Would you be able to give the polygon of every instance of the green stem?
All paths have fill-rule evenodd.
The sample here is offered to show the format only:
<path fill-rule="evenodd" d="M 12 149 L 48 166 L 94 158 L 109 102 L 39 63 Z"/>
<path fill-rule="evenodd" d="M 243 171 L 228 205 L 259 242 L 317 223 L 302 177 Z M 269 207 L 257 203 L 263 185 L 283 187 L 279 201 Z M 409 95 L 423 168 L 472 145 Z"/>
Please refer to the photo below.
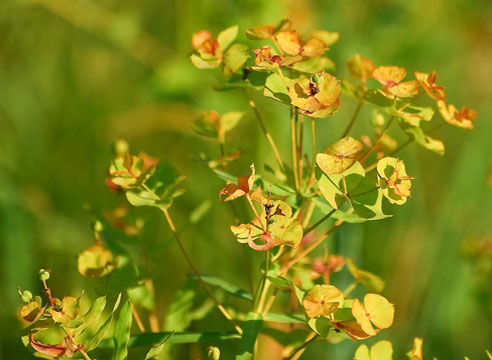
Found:
<path fill-rule="evenodd" d="M 342 138 L 346 137 L 350 131 L 356 120 L 357 119 L 361 109 L 364 104 L 362 101 L 360 101 L 357 106 L 355 111 L 347 127 L 342 135 Z"/>
<path fill-rule="evenodd" d="M 303 236 L 311 232 L 315 229 L 325 221 L 331 217 L 336 211 L 336 209 L 332 209 L 332 210 L 317 222 L 307 229 L 304 232 Z"/>
<path fill-rule="evenodd" d="M 254 313 L 258 313 L 261 309 L 262 304 L 264 301 L 265 294 L 264 294 L 266 289 L 267 291 L 269 286 L 266 286 L 269 267 L 270 259 L 270 250 L 265 251 L 265 271 L 264 275 L 261 280 L 259 288 L 255 296 L 254 303 L 253 311 Z"/>
<path fill-rule="evenodd" d="M 288 360 L 294 360 L 299 358 L 302 353 L 309 344 L 317 339 L 319 335 L 313 332 L 314 333 L 311 333 L 303 344 L 293 350 L 291 354 L 285 359 Z"/>
<path fill-rule="evenodd" d="M 299 185 L 299 189 L 302 189 L 303 185 L 303 155 L 302 157 L 303 149 L 304 126 L 304 120 L 303 116 L 299 116 L 299 110 L 295 107 L 295 116 L 297 136 L 297 142 L 296 146 L 297 150 L 298 172 Z"/>
<path fill-rule="evenodd" d="M 266 127 L 260 114 L 255 103 L 249 95 L 245 89 L 244 92 L 249 101 L 249 104 L 252 108 L 259 123 L 261 129 L 263 133 L 270 145 L 273 151 L 277 161 L 282 171 L 285 172 L 285 167 L 281 158 L 280 154 L 276 145 L 271 135 L 266 128 Z"/>
<path fill-rule="evenodd" d="M 297 155 L 296 136 L 296 120 L 294 114 L 294 110 L 292 106 L 290 109 L 290 123 L 291 143 L 292 163 L 292 167 L 294 175 L 295 187 L 298 192 L 300 188 L 299 184 L 298 171 Z"/>
<path fill-rule="evenodd" d="M 366 160 L 378 144 L 381 139 L 388 129 L 390 125 L 391 125 L 395 118 L 396 117 L 392 116 L 387 123 L 368 151 L 366 153 L 359 162 L 362 163 Z"/>
<path fill-rule="evenodd" d="M 312 146 L 312 158 L 311 171 L 308 183 L 307 184 L 306 193 L 314 183 L 315 175 L 316 155 L 317 155 L 316 146 L 316 132 L 315 119 L 311 117 L 311 126 Z"/>
<path fill-rule="evenodd" d="M 358 283 L 357 282 L 357 281 L 355 281 L 351 283 L 343 292 L 344 297 L 346 297 L 354 290 Z"/>

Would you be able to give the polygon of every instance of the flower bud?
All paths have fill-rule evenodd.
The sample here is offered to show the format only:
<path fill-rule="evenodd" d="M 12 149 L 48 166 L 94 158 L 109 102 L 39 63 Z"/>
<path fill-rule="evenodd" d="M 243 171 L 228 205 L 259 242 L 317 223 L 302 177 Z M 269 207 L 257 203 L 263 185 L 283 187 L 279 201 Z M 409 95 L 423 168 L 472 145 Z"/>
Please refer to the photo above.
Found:
<path fill-rule="evenodd" d="M 115 154 L 118 156 L 123 156 L 129 153 L 129 146 L 126 140 L 124 139 L 118 139 L 113 145 Z"/>
<path fill-rule="evenodd" d="M 40 269 L 39 272 L 40 280 L 44 282 L 48 280 L 50 278 L 50 274 L 48 270 L 42 269 Z"/>
<path fill-rule="evenodd" d="M 212 346 L 209 346 L 207 349 L 208 359 L 211 360 L 219 360 L 220 358 L 220 349 L 216 347 Z"/>
<path fill-rule="evenodd" d="M 27 290 L 26 290 L 22 292 L 21 299 L 23 302 L 28 303 L 32 300 L 33 296 L 31 292 Z"/>

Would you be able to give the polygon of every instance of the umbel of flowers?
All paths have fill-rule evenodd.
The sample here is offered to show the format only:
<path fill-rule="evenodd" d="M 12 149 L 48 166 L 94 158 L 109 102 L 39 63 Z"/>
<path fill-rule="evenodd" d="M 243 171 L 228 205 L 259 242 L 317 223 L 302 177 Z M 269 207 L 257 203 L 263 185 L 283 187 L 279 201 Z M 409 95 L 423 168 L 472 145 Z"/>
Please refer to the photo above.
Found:
<path fill-rule="evenodd" d="M 199 135 L 217 143 L 217 154 L 199 154 L 195 159 L 227 182 L 211 197 L 229 203 L 235 220 L 225 224 L 239 245 L 263 258 L 261 268 L 249 275 L 250 289 L 246 290 L 211 275 L 203 275 L 196 266 L 171 215 L 172 206 L 183 192 L 182 177 L 171 165 L 143 153 L 133 154 L 124 140 L 116 143 L 115 156 L 108 168 L 106 185 L 122 203 L 115 210 L 98 217 L 93 226 L 95 243 L 79 254 L 77 264 L 81 275 L 106 282 L 106 288 L 115 287 L 121 292 L 115 299 L 113 309 L 106 310 L 106 296 L 96 298 L 88 309 L 81 310 L 79 297 L 55 298 L 47 282 L 50 273 L 43 270 L 40 275 L 46 299 L 18 290 L 23 303 L 18 315 L 27 326 L 22 342 L 36 355 L 45 358 L 81 356 L 88 360 L 99 347 L 113 348 L 113 359 L 126 359 L 131 344 L 150 345 L 145 359 L 153 359 L 175 343 L 208 341 L 210 346 L 226 340 L 238 340 L 236 360 L 257 358 L 259 335 L 269 336 L 282 345 L 282 359 L 298 359 L 312 341 L 339 342 L 345 340 L 357 341 L 375 336 L 392 326 L 396 307 L 383 295 L 385 283 L 379 276 L 358 267 L 351 258 L 332 253 L 328 246 L 320 250 L 332 233 L 345 224 L 384 220 L 391 216 L 392 206 L 405 204 L 412 196 L 412 171 L 400 157 L 402 148 L 414 143 L 438 154 L 445 154 L 445 145 L 436 132 L 446 125 L 472 130 L 476 115 L 475 111 L 464 106 L 459 109 L 447 101 L 444 87 L 438 84 L 436 72 L 414 72 L 414 80 L 403 67 L 374 64 L 368 57 L 356 54 L 346 61 L 351 79 L 337 78 L 334 62 L 326 55 L 339 38 L 338 33 L 322 30 L 301 36 L 289 20 L 246 30 L 247 41 L 253 48 L 237 41 L 238 27 L 233 26 L 215 35 L 205 29 L 192 35 L 190 61 L 199 69 L 220 69 L 220 90 L 236 90 L 246 98 L 271 150 L 272 158 L 263 159 L 266 167 L 258 169 L 247 155 L 228 142 L 228 136 L 246 116 L 244 110 L 221 114 L 213 110 L 205 111 L 194 123 L 192 129 Z M 193 275 L 178 293 L 169 307 L 165 323 L 157 316 L 153 280 L 145 263 L 139 263 L 124 246 L 138 242 L 146 221 L 129 217 L 129 207 L 151 207 L 162 214 L 181 252 Z M 259 94 L 285 105 L 285 121 L 290 130 L 290 151 L 279 149 L 255 100 Z M 228 321 L 229 327 L 220 332 L 188 333 L 190 324 L 215 309 Z M 392 343 L 380 340 L 371 347 L 359 345 L 354 358 L 360 360 L 389 360 L 393 358 Z M 320 121 L 344 123 L 344 130 L 334 141 L 326 142 L 327 134 L 316 134 L 316 124 Z M 247 158 L 250 167 L 237 177 L 229 173 L 229 164 L 241 157 Z M 410 360 L 422 360 L 422 339 L 416 338 L 409 356 Z M 194 291 L 204 291 L 211 302 L 194 308 Z M 354 130 L 363 121 L 369 122 L 372 130 L 358 137 Z M 197 209 L 187 221 L 193 227 L 207 210 Z M 351 118 L 339 118 L 340 106 L 355 108 Z M 210 359 L 220 359 L 220 348 L 211 346 L 206 353 Z M 132 321 L 136 323 L 141 333 L 130 338 Z M 44 341 L 46 332 L 57 333 L 57 341 Z M 340 272 L 348 272 L 351 282 L 345 282 Z M 394 135 L 401 131 L 405 140 L 397 141 Z M 148 322 L 141 321 L 141 313 L 148 314 Z M 226 296 L 228 307 L 221 304 Z M 239 201 L 247 207 L 236 206 Z"/>

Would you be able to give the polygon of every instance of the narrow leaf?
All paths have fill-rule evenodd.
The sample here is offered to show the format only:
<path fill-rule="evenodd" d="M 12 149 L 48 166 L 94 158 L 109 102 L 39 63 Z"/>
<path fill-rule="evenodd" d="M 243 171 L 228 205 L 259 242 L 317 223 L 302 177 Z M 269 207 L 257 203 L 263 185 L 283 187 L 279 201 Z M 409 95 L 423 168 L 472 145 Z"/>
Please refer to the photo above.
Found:
<path fill-rule="evenodd" d="M 146 355 L 145 360 L 147 360 L 155 357 L 159 355 L 160 355 L 163 350 L 165 345 L 168 341 L 174 334 L 176 332 L 170 332 L 168 336 L 164 338 L 164 339 L 160 344 L 156 345 L 153 346 Z"/>
<path fill-rule="evenodd" d="M 116 322 L 114 331 L 113 338 L 115 344 L 115 348 L 113 353 L 112 360 L 123 360 L 127 358 L 128 350 L 127 348 L 130 337 L 130 332 L 132 321 L 132 313 L 130 301 L 127 301 L 123 306 L 120 311 L 118 318 Z"/>
<path fill-rule="evenodd" d="M 210 285 L 219 287 L 227 293 L 235 297 L 251 301 L 253 301 L 253 296 L 248 292 L 226 281 L 219 278 L 207 275 L 202 275 L 202 280 Z"/>
<path fill-rule="evenodd" d="M 241 341 L 239 345 L 239 349 L 235 360 L 249 360 L 253 358 L 254 346 L 256 342 L 256 339 L 263 325 L 263 320 L 261 314 L 249 313 L 247 317 L 246 321 L 243 327 L 243 332 Z"/>

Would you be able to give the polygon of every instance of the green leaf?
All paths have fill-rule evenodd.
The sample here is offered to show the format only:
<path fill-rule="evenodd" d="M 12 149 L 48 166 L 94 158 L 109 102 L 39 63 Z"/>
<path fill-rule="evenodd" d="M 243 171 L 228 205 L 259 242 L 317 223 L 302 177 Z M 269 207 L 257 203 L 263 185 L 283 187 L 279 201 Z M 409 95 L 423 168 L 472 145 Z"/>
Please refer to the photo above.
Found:
<path fill-rule="evenodd" d="M 306 323 L 306 319 L 305 315 L 301 314 L 285 314 L 269 313 L 265 313 L 267 314 L 263 314 L 263 319 L 264 321 L 281 323 Z"/>
<path fill-rule="evenodd" d="M 165 345 L 174 334 L 176 332 L 172 332 L 166 337 L 165 337 L 163 341 L 157 345 L 154 345 L 149 351 L 146 355 L 145 360 L 151 359 L 161 354 L 163 350 Z"/>
<path fill-rule="evenodd" d="M 369 220 L 380 220 L 391 216 L 385 215 L 382 210 L 382 195 L 377 185 L 376 177 L 365 177 L 365 171 L 360 163 L 356 162 L 352 167 L 347 170 L 342 174 L 323 175 L 318 182 L 318 186 L 322 194 L 331 207 L 335 209 L 340 209 L 343 204 L 348 200 L 352 206 L 355 214 L 361 218 Z M 346 191 L 348 196 L 345 195 L 345 184 L 347 185 Z M 343 179 L 345 176 L 345 183 Z"/>
<path fill-rule="evenodd" d="M 112 360 L 123 360 L 127 358 L 128 350 L 128 344 L 130 337 L 130 333 L 132 321 L 132 313 L 131 304 L 128 300 L 123 306 L 120 311 L 118 318 L 116 321 L 113 337 L 114 343 L 115 345 Z"/>
<path fill-rule="evenodd" d="M 216 277 L 207 275 L 201 275 L 202 280 L 209 285 L 218 287 L 227 293 L 237 298 L 253 301 L 253 297 L 252 294 L 226 281 Z"/>
<path fill-rule="evenodd" d="M 406 122 L 400 121 L 399 123 L 402 130 L 412 137 L 416 143 L 425 148 L 431 151 L 440 155 L 444 155 L 445 151 L 445 147 L 444 143 L 440 140 L 432 137 L 424 132 L 421 128 L 410 125 Z"/>
<path fill-rule="evenodd" d="M 199 69 L 212 69 L 217 68 L 220 64 L 222 59 L 218 58 L 204 59 L 196 54 L 191 54 L 190 57 L 192 63 Z"/>
<path fill-rule="evenodd" d="M 308 58 L 304 58 L 304 60 L 300 62 L 294 64 L 289 67 L 297 71 L 310 74 L 316 73 L 324 71 L 330 71 L 334 70 L 335 66 L 332 60 L 326 57 L 310 57 Z"/>
<path fill-rule="evenodd" d="M 432 108 L 428 107 L 411 106 L 407 106 L 401 110 L 396 110 L 392 109 L 387 111 L 390 115 L 397 116 L 405 122 L 412 126 L 419 127 L 421 122 L 424 121 L 428 122 L 432 119 L 434 115 L 434 111 Z"/>
<path fill-rule="evenodd" d="M 106 306 L 106 296 L 102 296 L 97 298 L 92 304 L 89 310 L 81 317 L 82 325 L 78 327 L 74 330 L 74 335 L 77 336 L 81 335 L 86 329 L 98 323 Z M 67 327 L 70 327 L 69 324 L 66 324 Z"/>
<path fill-rule="evenodd" d="M 290 79 L 283 78 L 277 73 L 273 73 L 266 79 L 264 91 L 264 95 L 287 105 L 291 104 L 290 98 L 288 94 L 288 90 L 287 86 L 290 86 L 292 82 Z M 284 80 L 285 79 L 287 83 L 284 83 Z"/>
<path fill-rule="evenodd" d="M 360 223 L 368 221 L 368 219 L 360 218 L 357 214 L 345 212 L 343 208 L 335 211 L 331 216 L 334 219 L 339 219 L 345 222 L 350 223 Z M 324 198 L 316 198 L 314 201 L 317 207 L 326 215 L 334 209 L 328 204 Z"/>
<path fill-rule="evenodd" d="M 247 46 L 243 44 L 234 44 L 225 52 L 223 60 L 223 68 L 222 72 L 225 77 L 231 75 L 240 69 L 246 62 L 250 56 L 249 54 L 249 50 Z"/>
<path fill-rule="evenodd" d="M 217 41 L 219 45 L 219 49 L 223 51 L 225 51 L 232 43 L 236 38 L 238 33 L 238 27 L 239 26 L 235 25 L 226 29 L 219 33 L 217 37 Z"/>
<path fill-rule="evenodd" d="M 239 349 L 235 360 L 248 360 L 253 359 L 253 355 L 256 339 L 260 331 L 263 326 L 263 320 L 261 314 L 249 313 L 243 326 L 243 332 L 241 340 L 239 345 Z"/>
<path fill-rule="evenodd" d="M 178 185 L 184 178 L 172 167 L 166 162 L 160 162 L 157 166 L 154 173 L 145 183 L 146 187 L 150 190 L 144 189 L 140 189 L 128 190 L 126 193 L 127 200 L 134 206 L 150 206 L 163 208 L 167 208 L 171 206 L 174 198 L 182 194 L 182 190 L 178 189 Z"/>
<path fill-rule="evenodd" d="M 219 83 L 214 86 L 214 89 L 218 91 L 223 91 L 235 89 L 248 88 L 252 88 L 259 91 L 263 89 L 268 73 L 264 72 L 256 71 L 249 69 L 245 69 L 242 74 L 236 73 L 231 75 L 226 82 Z"/>
<path fill-rule="evenodd" d="M 236 332 L 231 331 L 232 332 L 170 332 L 146 333 L 130 336 L 130 339 L 128 343 L 128 347 L 138 347 L 159 344 L 171 334 L 174 334 L 167 342 L 167 344 L 205 343 L 206 344 L 237 339 L 241 339 L 241 336 Z M 112 340 L 108 339 L 100 343 L 102 344 L 98 347 L 102 349 L 114 348 L 114 343 Z"/>
<path fill-rule="evenodd" d="M 267 276 L 268 280 L 275 286 L 283 288 L 292 286 L 292 283 L 288 280 L 282 277 L 271 276 Z"/>
<path fill-rule="evenodd" d="M 318 334 L 322 337 L 326 337 L 325 338 L 329 335 L 331 327 L 331 322 L 329 318 L 322 316 L 321 317 L 310 319 L 308 322 L 309 327 Z"/>
<path fill-rule="evenodd" d="M 90 339 L 87 344 L 84 344 L 84 348 L 87 352 L 97 348 L 102 339 L 105 337 L 111 326 L 112 321 L 113 319 L 114 313 L 118 307 L 121 299 L 121 294 L 120 294 L 117 299 L 110 315 L 103 324 L 98 330 Z"/>
<path fill-rule="evenodd" d="M 298 299 L 300 305 L 301 304 L 302 306 L 302 302 L 306 294 L 306 292 L 302 290 L 298 287 L 294 285 L 293 285 L 297 299 Z"/>

